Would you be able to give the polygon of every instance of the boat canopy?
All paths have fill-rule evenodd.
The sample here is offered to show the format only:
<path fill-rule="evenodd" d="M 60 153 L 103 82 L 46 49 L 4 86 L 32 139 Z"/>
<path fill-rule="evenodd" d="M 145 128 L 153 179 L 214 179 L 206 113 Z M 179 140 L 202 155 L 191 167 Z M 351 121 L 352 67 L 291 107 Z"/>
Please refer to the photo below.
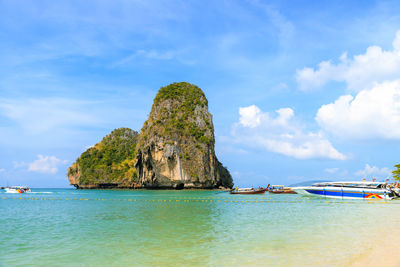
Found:
<path fill-rule="evenodd" d="M 362 181 L 342 181 L 340 182 L 331 182 L 317 183 L 313 184 L 313 186 L 320 187 L 349 187 L 368 188 L 381 188 L 385 186 L 386 184 L 383 182 Z"/>
<path fill-rule="evenodd" d="M 238 191 L 243 191 L 254 190 L 254 188 L 237 188 Z"/>

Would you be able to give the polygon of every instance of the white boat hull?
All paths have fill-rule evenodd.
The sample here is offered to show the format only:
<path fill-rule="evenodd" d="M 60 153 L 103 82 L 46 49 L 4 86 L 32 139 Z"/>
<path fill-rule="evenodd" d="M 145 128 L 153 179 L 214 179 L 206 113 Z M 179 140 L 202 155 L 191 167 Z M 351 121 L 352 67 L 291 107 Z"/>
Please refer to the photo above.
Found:
<path fill-rule="evenodd" d="M 6 193 L 28 193 L 32 191 L 28 188 L 24 187 L 6 187 L 5 189 Z"/>
<path fill-rule="evenodd" d="M 382 189 L 365 189 L 361 188 L 329 187 L 320 187 L 310 186 L 308 187 L 294 187 L 291 189 L 299 194 L 311 196 L 340 199 L 393 199 L 394 197 L 392 193 L 388 190 Z"/>

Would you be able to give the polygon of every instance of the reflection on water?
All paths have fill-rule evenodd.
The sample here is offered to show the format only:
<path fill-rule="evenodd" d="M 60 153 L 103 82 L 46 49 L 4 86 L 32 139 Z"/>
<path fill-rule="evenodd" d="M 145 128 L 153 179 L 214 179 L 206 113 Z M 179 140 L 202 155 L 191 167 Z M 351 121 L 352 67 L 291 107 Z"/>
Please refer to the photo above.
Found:
<path fill-rule="evenodd" d="M 261 265 L 288 266 L 342 265 L 372 246 L 382 232 L 398 228 L 399 222 L 396 217 L 400 208 L 400 201 L 383 202 L 344 201 L 307 198 L 296 195 L 284 195 L 240 196 L 212 191 L 126 191 L 100 190 L 45 190 L 33 190 L 33 192 L 52 192 L 52 194 L 20 194 L 16 196 L 0 193 L 0 265 L 8 266 L 23 265 L 68 265 L 72 263 L 84 265 L 145 266 L 176 266 L 180 265 L 205 266 L 228 266 Z"/>

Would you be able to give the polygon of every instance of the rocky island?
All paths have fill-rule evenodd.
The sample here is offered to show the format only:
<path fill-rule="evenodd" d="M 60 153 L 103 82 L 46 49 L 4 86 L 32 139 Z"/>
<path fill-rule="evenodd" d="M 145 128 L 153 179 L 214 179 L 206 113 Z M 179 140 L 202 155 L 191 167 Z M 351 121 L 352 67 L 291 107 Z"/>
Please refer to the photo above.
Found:
<path fill-rule="evenodd" d="M 136 148 L 138 136 L 137 132 L 127 128 L 120 128 L 113 131 L 108 135 L 103 138 L 101 142 L 86 150 L 72 165 L 68 170 L 67 174 L 71 185 L 73 185 L 78 188 L 86 189 L 93 188 L 113 188 L 117 187 L 126 188 L 134 188 L 139 186 L 137 182 L 137 174 L 134 165 L 136 158 Z"/>
<path fill-rule="evenodd" d="M 160 89 L 154 100 L 150 114 L 139 133 L 127 128 L 121 128 L 114 131 L 93 147 L 84 152 L 68 170 L 68 177 L 71 184 L 78 188 L 128 188 L 181 189 L 185 188 L 196 189 L 232 188 L 233 184 L 232 178 L 229 172 L 218 160 L 215 154 L 215 141 L 212 117 L 208 110 L 208 102 L 202 90 L 197 86 L 184 82 L 170 84 Z"/>

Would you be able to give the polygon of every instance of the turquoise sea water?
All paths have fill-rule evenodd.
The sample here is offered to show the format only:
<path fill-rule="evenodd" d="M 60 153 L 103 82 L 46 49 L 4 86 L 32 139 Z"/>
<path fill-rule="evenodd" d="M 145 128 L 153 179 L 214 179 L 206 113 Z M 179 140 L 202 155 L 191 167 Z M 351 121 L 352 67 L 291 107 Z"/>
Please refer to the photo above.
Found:
<path fill-rule="evenodd" d="M 240 196 L 218 191 L 78 190 L 67 189 L 33 189 L 33 193 L 15 194 L 0 193 L 0 266 L 245 266 L 303 266 L 332 265 L 343 266 L 372 249 L 390 231 L 400 228 L 400 201 L 346 201 L 304 197 L 297 195 L 266 195 Z"/>

